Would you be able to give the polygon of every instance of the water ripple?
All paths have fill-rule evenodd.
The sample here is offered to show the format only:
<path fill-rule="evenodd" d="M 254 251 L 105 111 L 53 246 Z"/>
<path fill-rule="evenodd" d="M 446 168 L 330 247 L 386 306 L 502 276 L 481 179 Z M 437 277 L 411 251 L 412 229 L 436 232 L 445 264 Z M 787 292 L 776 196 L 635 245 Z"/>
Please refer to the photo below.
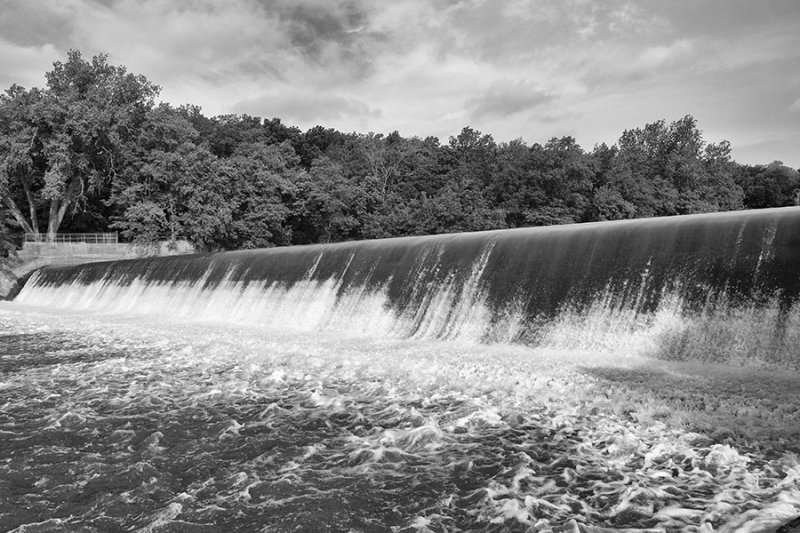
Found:
<path fill-rule="evenodd" d="M 479 348 L 423 341 L 389 342 L 274 334 L 207 325 L 178 327 L 117 318 L 27 313 L 0 307 L 0 325 L 5 330 L 0 357 L 0 529 L 12 531 L 160 532 L 265 531 L 553 531 L 566 524 L 588 532 L 592 527 L 703 531 L 775 526 L 800 512 L 800 463 L 790 444 L 793 431 L 738 412 L 741 397 L 777 402 L 784 421 L 796 421 L 799 377 L 774 377 L 787 393 L 760 395 L 741 385 L 739 374 L 713 380 L 714 373 L 670 381 L 670 395 L 647 381 L 678 369 L 664 362 L 658 371 L 588 358 L 509 347 Z M 716 398 L 720 408 L 752 422 L 746 431 L 717 434 L 686 423 L 693 414 L 708 412 L 686 397 L 701 399 L 701 382 L 725 392 Z"/>

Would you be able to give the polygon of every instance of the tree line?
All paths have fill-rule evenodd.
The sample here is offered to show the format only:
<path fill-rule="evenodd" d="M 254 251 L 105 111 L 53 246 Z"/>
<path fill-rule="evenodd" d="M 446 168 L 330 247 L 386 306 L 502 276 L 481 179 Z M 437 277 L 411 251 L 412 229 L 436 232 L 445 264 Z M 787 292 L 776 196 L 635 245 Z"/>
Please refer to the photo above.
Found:
<path fill-rule="evenodd" d="M 86 61 L 78 51 L 70 51 L 65 62 L 56 62 L 46 77 L 46 87 L 26 89 L 15 84 L 0 97 L 0 246 L 8 249 L 22 232 L 42 233 L 119 231 L 124 239 L 142 245 L 159 240 L 186 239 L 202 250 L 220 250 L 623 219 L 793 205 L 800 203 L 800 174 L 776 161 L 766 165 L 741 165 L 731 159 L 729 142 L 707 143 L 691 114 L 671 123 L 662 120 L 624 131 L 615 145 L 600 144 L 587 152 L 569 136 L 529 145 L 520 139 L 497 143 L 492 136 L 467 127 L 444 143 L 437 138 L 403 137 L 399 134 L 345 133 L 319 125 L 304 132 L 275 118 L 266 120 L 246 115 L 204 116 L 197 106 L 156 103 L 160 88 L 142 76 L 129 73 L 125 67 L 110 65 L 103 54 Z"/>

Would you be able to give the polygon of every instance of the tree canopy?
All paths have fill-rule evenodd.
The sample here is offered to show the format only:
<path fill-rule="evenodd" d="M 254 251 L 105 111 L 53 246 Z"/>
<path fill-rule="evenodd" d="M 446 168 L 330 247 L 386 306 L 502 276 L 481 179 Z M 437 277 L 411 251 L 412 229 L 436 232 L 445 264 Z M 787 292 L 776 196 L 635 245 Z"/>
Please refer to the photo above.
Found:
<path fill-rule="evenodd" d="M 47 233 L 51 238 L 59 231 L 120 231 L 123 239 L 143 244 L 165 239 L 185 239 L 206 250 L 230 249 L 659 216 L 800 204 L 800 174 L 776 161 L 766 165 L 741 165 L 732 161 L 727 141 L 707 142 L 691 114 L 670 123 L 662 120 L 624 131 L 614 145 L 601 144 L 586 152 L 572 137 L 553 138 L 545 143 L 529 145 L 520 139 L 497 143 L 491 135 L 467 127 L 443 144 L 436 138 L 403 137 L 398 133 L 345 133 L 319 125 L 304 132 L 275 118 L 267 120 L 247 115 L 204 116 L 197 106 L 157 103 L 160 87 L 121 66 L 110 65 L 105 54 L 85 60 L 78 51 L 70 51 L 65 62 L 56 62 L 46 76 L 46 87 L 27 89 L 14 84 L 0 96 L 0 247 L 7 248 L 15 232 Z"/>
<path fill-rule="evenodd" d="M 103 224 L 105 220 L 102 201 L 119 169 L 126 163 L 121 156 L 126 145 L 134 141 L 134 136 L 160 89 L 142 76 L 130 75 L 124 67 L 109 65 L 105 55 L 96 56 L 90 61 L 84 60 L 78 51 L 70 51 L 66 63 L 56 62 L 52 71 L 46 74 L 47 88 L 26 90 L 18 85 L 12 86 L 0 99 L 0 191 L 5 205 L 18 225 L 26 232 L 39 232 L 43 221 L 50 237 L 58 231 L 66 215 L 86 214 L 97 219 L 94 224 Z"/>

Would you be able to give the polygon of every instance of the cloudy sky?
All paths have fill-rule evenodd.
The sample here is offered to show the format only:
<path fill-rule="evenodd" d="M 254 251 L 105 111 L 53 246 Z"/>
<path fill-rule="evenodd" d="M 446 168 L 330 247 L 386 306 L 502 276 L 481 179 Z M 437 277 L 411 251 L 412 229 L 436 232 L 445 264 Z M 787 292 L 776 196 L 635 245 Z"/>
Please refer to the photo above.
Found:
<path fill-rule="evenodd" d="M 206 115 L 235 113 L 277 118 L 304 129 L 318 124 L 346 131 L 400 132 L 403 136 L 438 136 L 445 142 L 467 125 L 505 141 L 517 138 L 540 143 L 554 136 L 573 135 L 587 151 L 599 142 L 614 143 L 624 130 L 662 119 L 673 121 L 689 113 L 696 117 L 707 141 L 730 140 L 737 162 L 767 163 L 777 159 L 800 168 L 800 0 L 351 0 L 0 0 L 0 85 L 44 86 L 44 73 L 72 47 L 88 58 L 103 51 L 110 60 L 161 85 L 163 101 L 201 105 Z"/>

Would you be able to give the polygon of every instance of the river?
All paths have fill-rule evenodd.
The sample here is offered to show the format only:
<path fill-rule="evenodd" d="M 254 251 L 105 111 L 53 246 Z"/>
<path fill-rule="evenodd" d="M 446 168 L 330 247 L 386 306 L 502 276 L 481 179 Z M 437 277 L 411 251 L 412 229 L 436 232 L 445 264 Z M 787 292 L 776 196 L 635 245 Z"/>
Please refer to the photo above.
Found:
<path fill-rule="evenodd" d="M 57 310 L 0 302 L 0 531 L 169 532 L 284 531 L 600 531 L 629 528 L 675 531 L 770 531 L 800 513 L 800 373 L 745 366 L 658 360 L 617 344 L 613 349 L 533 348 L 516 345 L 376 337 L 332 331 L 313 332 L 143 314 Z"/>

